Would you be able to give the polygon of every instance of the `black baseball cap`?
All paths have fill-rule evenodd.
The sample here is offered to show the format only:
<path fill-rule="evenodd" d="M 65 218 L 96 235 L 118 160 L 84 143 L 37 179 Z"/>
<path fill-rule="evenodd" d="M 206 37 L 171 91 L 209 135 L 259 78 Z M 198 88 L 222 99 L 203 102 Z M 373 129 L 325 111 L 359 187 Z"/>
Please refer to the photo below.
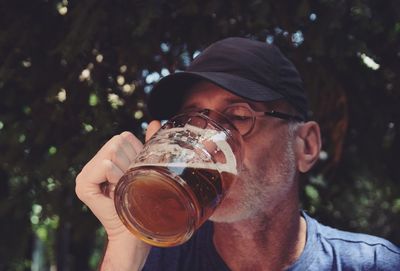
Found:
<path fill-rule="evenodd" d="M 174 73 L 163 78 L 155 84 L 150 94 L 147 105 L 151 116 L 156 119 L 167 119 L 177 113 L 180 108 L 185 92 L 195 83 L 202 80 L 209 81 L 227 90 L 234 94 L 253 101 L 264 102 L 284 99 L 296 109 L 304 119 L 307 119 L 308 102 L 299 73 L 293 64 L 282 53 L 275 45 L 244 38 L 232 37 L 215 42 L 208 47 L 199 55 L 195 58 L 186 71 Z"/>

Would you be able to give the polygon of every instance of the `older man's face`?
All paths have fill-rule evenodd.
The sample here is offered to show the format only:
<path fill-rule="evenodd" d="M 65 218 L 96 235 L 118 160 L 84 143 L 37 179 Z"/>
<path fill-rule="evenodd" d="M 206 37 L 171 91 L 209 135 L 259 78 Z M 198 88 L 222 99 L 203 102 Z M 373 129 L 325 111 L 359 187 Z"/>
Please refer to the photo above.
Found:
<path fill-rule="evenodd" d="M 296 187 L 295 176 L 297 171 L 293 146 L 294 136 L 289 132 L 288 123 L 282 120 L 269 117 L 259 117 L 256 121 L 253 131 L 244 137 L 242 149 L 243 155 L 243 168 L 240 172 L 238 178 L 232 185 L 226 197 L 210 219 L 216 222 L 234 222 L 265 214 L 271 214 L 286 202 Z M 195 85 L 184 100 L 182 111 L 187 108 L 212 109 L 221 112 L 228 105 L 234 103 L 248 103 L 255 111 L 286 110 L 281 102 L 275 102 L 268 106 L 263 103 L 249 101 L 233 94 L 213 84 L 206 82 L 202 82 Z"/>

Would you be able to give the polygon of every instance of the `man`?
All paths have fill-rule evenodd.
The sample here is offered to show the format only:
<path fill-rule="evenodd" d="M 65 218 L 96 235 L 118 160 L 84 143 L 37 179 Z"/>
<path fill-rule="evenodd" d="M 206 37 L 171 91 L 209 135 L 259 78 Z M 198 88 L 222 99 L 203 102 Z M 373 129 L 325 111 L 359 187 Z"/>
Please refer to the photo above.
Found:
<path fill-rule="evenodd" d="M 322 225 L 299 210 L 298 184 L 299 174 L 308 171 L 318 159 L 321 145 L 319 125 L 315 122 L 307 120 L 307 100 L 299 74 L 293 65 L 275 46 L 242 38 L 228 38 L 213 44 L 197 57 L 186 72 L 178 73 L 163 78 L 153 89 L 148 105 L 152 115 L 158 119 L 164 119 L 184 110 L 206 108 L 225 113 L 228 108 L 247 122 L 238 129 L 243 138 L 243 168 L 226 197 L 209 220 L 194 235 L 188 242 L 180 246 L 169 248 L 151 248 L 131 235 L 118 218 L 112 200 L 101 192 L 100 184 L 106 181 L 115 184 L 143 146 L 132 134 L 126 132 L 111 138 L 77 176 L 76 193 L 85 202 L 102 223 L 108 235 L 108 243 L 102 264 L 101 270 L 205 270 L 400 270 L 400 249 L 389 242 L 377 237 L 340 231 Z M 146 139 L 160 128 L 159 122 L 153 121 L 148 128 Z"/>

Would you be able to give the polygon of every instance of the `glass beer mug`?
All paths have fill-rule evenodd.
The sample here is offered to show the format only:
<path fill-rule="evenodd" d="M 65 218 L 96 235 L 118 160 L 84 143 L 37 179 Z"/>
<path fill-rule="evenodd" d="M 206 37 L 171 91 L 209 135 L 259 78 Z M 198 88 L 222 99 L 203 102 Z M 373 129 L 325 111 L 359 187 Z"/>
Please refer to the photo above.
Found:
<path fill-rule="evenodd" d="M 242 139 L 239 133 L 224 116 L 213 110 L 206 109 L 177 115 L 165 123 L 161 128 L 145 145 L 128 170 L 119 181 L 116 187 L 114 200 L 117 212 L 125 226 L 136 236 L 143 241 L 152 245 L 163 247 L 173 246 L 181 244 L 188 240 L 192 235 L 211 215 L 223 199 L 229 187 L 236 177 L 241 161 L 241 153 L 240 148 Z"/>

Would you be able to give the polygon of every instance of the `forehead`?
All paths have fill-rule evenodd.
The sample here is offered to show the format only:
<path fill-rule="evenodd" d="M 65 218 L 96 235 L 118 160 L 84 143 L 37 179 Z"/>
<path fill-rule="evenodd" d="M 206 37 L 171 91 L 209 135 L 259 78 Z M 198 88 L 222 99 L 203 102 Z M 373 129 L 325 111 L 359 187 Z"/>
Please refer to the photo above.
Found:
<path fill-rule="evenodd" d="M 283 99 L 267 102 L 259 102 L 250 100 L 234 94 L 227 90 L 207 81 L 200 81 L 192 86 L 186 93 L 184 97 L 183 96 L 183 101 L 180 109 L 183 110 L 187 108 L 205 108 L 219 110 L 231 104 L 236 103 L 246 103 L 252 108 L 257 111 L 280 110 L 286 110 L 291 111 L 292 107 Z"/>
<path fill-rule="evenodd" d="M 222 107 L 234 103 L 247 103 L 254 108 L 260 108 L 260 109 L 265 107 L 265 103 L 252 101 L 234 94 L 210 82 L 202 81 L 192 86 L 186 93 L 183 99 L 182 108 L 191 107 L 216 108 Z"/>

